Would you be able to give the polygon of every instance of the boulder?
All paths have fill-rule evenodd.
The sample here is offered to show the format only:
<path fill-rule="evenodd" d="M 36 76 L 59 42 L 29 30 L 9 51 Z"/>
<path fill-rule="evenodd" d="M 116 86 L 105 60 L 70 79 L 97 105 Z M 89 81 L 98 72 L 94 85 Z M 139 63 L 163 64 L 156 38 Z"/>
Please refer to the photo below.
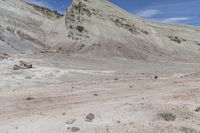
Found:
<path fill-rule="evenodd" d="M 33 67 L 31 63 L 25 62 L 24 61 L 20 61 L 19 64 L 20 65 L 14 65 L 13 70 L 27 69 L 31 69 Z"/>

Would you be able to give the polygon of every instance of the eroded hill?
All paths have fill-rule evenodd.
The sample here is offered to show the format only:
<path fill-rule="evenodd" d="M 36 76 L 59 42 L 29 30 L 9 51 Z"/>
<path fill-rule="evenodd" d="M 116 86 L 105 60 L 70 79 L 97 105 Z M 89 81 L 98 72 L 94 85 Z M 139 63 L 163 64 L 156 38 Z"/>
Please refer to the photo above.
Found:
<path fill-rule="evenodd" d="M 44 49 L 48 51 L 59 51 L 64 53 L 75 54 L 81 53 L 96 56 L 114 56 L 137 59 L 159 59 L 182 60 L 198 60 L 200 56 L 200 29 L 197 27 L 182 25 L 174 25 L 148 21 L 128 13 L 120 8 L 105 0 L 74 0 L 69 8 L 66 12 L 65 16 L 49 9 L 40 7 L 35 5 L 29 4 L 21 0 L 6 0 L 4 1 L 0 1 L 0 36 L 1 42 L 0 40 L 1 53 L 11 54 L 28 53 L 37 53 Z"/>

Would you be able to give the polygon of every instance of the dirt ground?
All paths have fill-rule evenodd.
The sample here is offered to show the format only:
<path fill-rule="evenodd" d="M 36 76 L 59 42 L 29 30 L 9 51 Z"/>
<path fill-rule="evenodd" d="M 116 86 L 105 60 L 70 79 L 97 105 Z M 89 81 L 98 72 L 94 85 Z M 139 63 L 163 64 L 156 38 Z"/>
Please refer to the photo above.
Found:
<path fill-rule="evenodd" d="M 0 133 L 69 133 L 73 132 L 88 133 L 200 133 L 200 112 L 196 111 L 200 104 L 200 63 L 173 62 L 165 61 L 148 61 L 132 60 L 120 58 L 95 58 L 75 56 L 60 56 L 39 55 L 32 57 L 21 57 L 19 56 L 0 61 L 0 129 Z M 25 70 L 12 70 L 13 65 L 21 60 L 24 60 L 32 63 L 34 68 Z M 177 118 L 173 121 L 167 121 L 160 115 L 164 113 L 172 113 Z"/>

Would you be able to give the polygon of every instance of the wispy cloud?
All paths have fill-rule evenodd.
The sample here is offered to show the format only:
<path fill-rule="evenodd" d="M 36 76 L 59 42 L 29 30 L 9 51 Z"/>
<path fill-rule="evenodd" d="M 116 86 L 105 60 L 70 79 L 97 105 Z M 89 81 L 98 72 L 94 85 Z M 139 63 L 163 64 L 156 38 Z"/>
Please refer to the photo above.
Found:
<path fill-rule="evenodd" d="M 193 18 L 185 17 L 170 17 L 172 18 L 167 18 L 160 21 L 167 23 L 177 23 L 183 21 L 191 20 Z"/>
<path fill-rule="evenodd" d="M 45 7 L 52 8 L 52 7 L 49 3 L 50 0 L 27 0 L 27 2 L 33 3 L 37 5 L 39 5 Z"/>
<path fill-rule="evenodd" d="M 145 5 L 143 0 L 138 1 L 140 8 L 134 9 L 136 10 L 131 12 L 133 12 L 139 16 L 150 19 L 168 23 L 178 23 L 185 24 L 200 25 L 200 14 L 199 10 L 200 4 L 200 0 L 175 0 L 171 1 L 163 0 L 164 1 L 156 0 L 150 0 L 146 2 L 145 1 L 146 5 Z M 134 5 L 135 4 L 131 5 L 134 6 Z M 145 10 L 140 10 L 143 9 Z"/>
<path fill-rule="evenodd" d="M 140 11 L 136 14 L 139 16 L 147 18 L 150 18 L 156 15 L 162 13 L 158 10 L 152 9 L 148 9 L 146 10 Z"/>

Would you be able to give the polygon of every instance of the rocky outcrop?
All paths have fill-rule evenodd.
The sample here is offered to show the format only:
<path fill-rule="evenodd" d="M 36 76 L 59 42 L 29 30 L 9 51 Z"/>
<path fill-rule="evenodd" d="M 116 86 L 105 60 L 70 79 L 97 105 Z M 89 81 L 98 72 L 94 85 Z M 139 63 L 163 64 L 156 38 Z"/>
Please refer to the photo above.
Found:
<path fill-rule="evenodd" d="M 68 38 L 72 39 L 73 40 L 77 41 L 83 45 L 85 44 L 83 43 L 87 43 L 87 39 L 84 38 L 88 38 L 91 36 L 88 33 L 87 29 L 85 28 L 83 22 L 84 24 L 85 18 L 83 16 L 86 14 L 89 18 L 91 15 L 85 4 L 81 1 L 74 1 L 71 6 L 66 13 L 65 20 L 65 25 L 67 29 L 68 30 L 69 30 L 68 34 Z"/>
<path fill-rule="evenodd" d="M 31 69 L 33 67 L 32 64 L 24 61 L 20 61 L 18 66 L 17 63 L 15 66 L 14 64 L 13 70 L 27 69 Z"/>

